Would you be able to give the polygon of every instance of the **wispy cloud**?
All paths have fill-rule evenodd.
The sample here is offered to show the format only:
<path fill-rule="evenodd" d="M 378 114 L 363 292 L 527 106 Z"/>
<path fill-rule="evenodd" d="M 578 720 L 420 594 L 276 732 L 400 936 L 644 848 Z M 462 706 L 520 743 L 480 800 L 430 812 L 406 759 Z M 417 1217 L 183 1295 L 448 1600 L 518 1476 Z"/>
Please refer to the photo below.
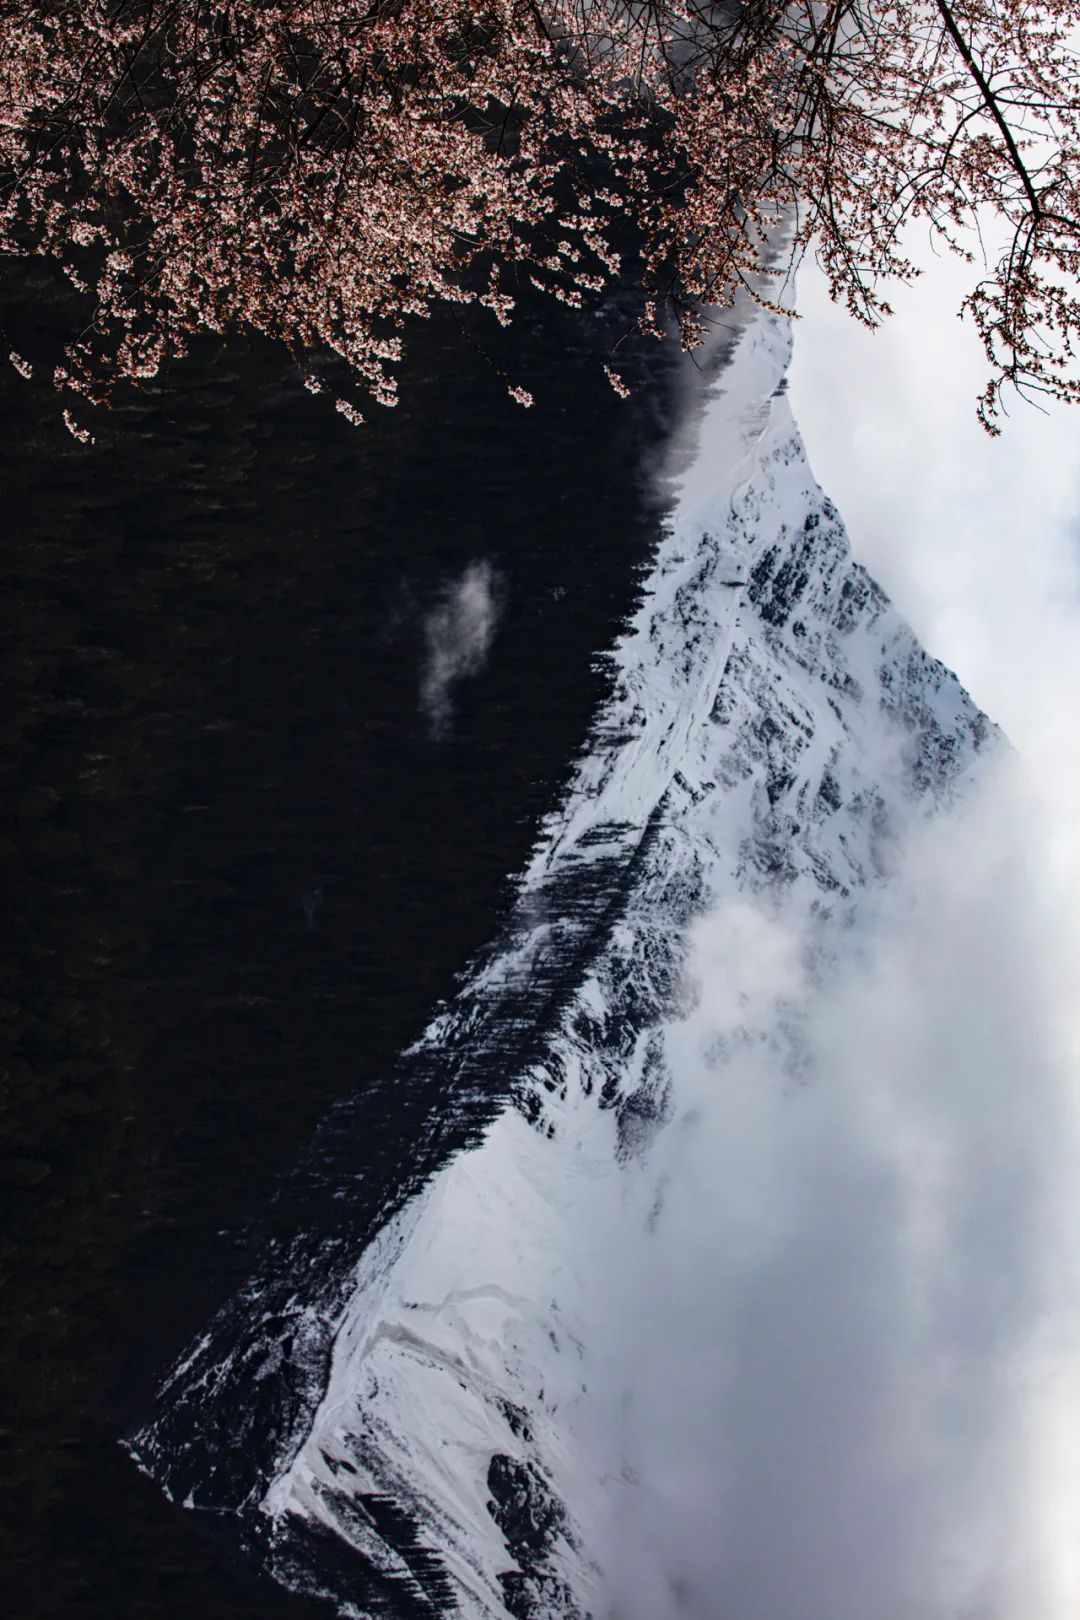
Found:
<path fill-rule="evenodd" d="M 454 687 L 463 679 L 481 671 L 486 661 L 500 613 L 499 578 L 489 561 L 481 560 L 470 563 L 459 577 L 447 584 L 441 602 L 424 618 L 426 653 L 420 684 L 420 705 L 434 737 L 445 736 L 451 724 Z"/>
<path fill-rule="evenodd" d="M 1000 440 L 990 441 L 975 422 L 974 401 L 985 380 L 985 364 L 974 333 L 955 314 L 969 271 L 951 259 L 933 262 L 915 287 L 896 293 L 897 316 L 875 334 L 866 331 L 829 303 L 820 275 L 809 268 L 799 275 L 799 302 L 804 318 L 796 327 L 790 390 L 815 473 L 843 512 L 858 556 L 892 596 L 926 646 L 956 672 L 1040 776 L 1065 770 L 1080 779 L 1080 733 L 1059 726 L 1080 674 L 1080 411 L 1053 403 L 1046 412 L 1017 400 Z"/>

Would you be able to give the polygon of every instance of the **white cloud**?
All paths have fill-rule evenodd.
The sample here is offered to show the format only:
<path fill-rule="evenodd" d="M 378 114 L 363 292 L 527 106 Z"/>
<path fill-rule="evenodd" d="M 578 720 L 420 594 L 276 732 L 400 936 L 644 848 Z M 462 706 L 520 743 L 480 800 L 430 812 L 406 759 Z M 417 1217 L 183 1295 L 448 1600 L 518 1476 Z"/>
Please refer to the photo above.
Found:
<path fill-rule="evenodd" d="M 867 332 L 829 302 L 821 274 L 809 267 L 801 273 L 791 393 L 815 472 L 844 514 L 856 554 L 887 589 L 931 653 L 945 661 L 1009 737 L 1020 755 L 1026 792 L 1039 806 L 1039 845 L 1031 876 L 1066 914 L 1080 918 L 1080 729 L 1075 718 L 1080 682 L 1080 410 L 1053 403 L 1045 413 L 1017 400 L 1001 439 L 991 441 L 975 422 L 974 401 L 988 375 L 974 332 L 955 315 L 972 273 L 954 259 L 930 259 L 921 281 L 893 297 L 898 314 L 877 333 Z M 1062 941 L 1051 935 L 1040 946 L 1044 964 L 1070 956 Z"/>
<path fill-rule="evenodd" d="M 972 271 L 953 260 L 932 260 L 919 283 L 894 295 L 897 314 L 876 333 L 867 332 L 829 302 L 821 275 L 809 266 L 800 275 L 791 393 L 816 474 L 844 514 L 857 554 L 893 597 L 931 651 L 950 665 L 1039 773 L 1079 775 L 1080 749 L 1073 728 L 1061 733 L 1062 712 L 1080 673 L 1080 410 L 1054 405 L 1045 414 L 1017 400 L 1001 440 L 991 441 L 975 421 L 974 402 L 988 373 L 974 332 L 955 315 Z"/>
<path fill-rule="evenodd" d="M 693 967 L 700 1000 L 668 1052 L 676 1079 L 675 1118 L 657 1143 L 640 1200 L 648 1204 L 654 1175 L 666 1189 L 661 1217 L 648 1237 L 630 1220 L 606 1257 L 588 1341 L 606 1372 L 595 1440 L 618 1492 L 610 1613 L 622 1620 L 1069 1620 L 1080 1611 L 1080 1470 L 1060 1428 L 1078 1414 L 1080 1259 L 1075 1248 L 1073 1049 L 1063 990 L 1080 957 L 1071 923 L 1035 877 L 1040 814 L 1011 763 L 956 817 L 919 832 L 896 879 L 872 903 L 834 968 L 819 978 L 815 921 L 731 901 L 696 928 Z M 1069 947 L 1068 965 L 1047 961 L 1047 942 Z"/>
<path fill-rule="evenodd" d="M 872 337 L 826 304 L 819 277 L 803 274 L 792 395 L 816 472 L 846 517 L 857 551 L 925 640 L 1009 733 L 1018 752 L 955 817 L 924 828 L 823 979 L 813 920 L 730 902 L 698 925 L 691 943 L 700 1001 L 670 1051 L 676 1109 L 636 1193 L 638 1219 L 599 1239 L 605 1258 L 587 1338 L 606 1374 L 591 1417 L 593 1446 L 618 1501 L 613 1545 L 605 1550 L 611 1616 L 629 1620 L 1073 1620 L 1080 1611 L 1080 1083 L 1080 732 L 1073 712 L 1080 688 L 1080 413 L 1017 411 L 1002 441 L 990 442 L 973 421 L 981 357 L 953 314 L 961 294 L 952 266 L 942 265 L 901 306 L 896 323 Z M 640 1230 L 659 1185 L 664 1202 L 647 1240 Z"/>
<path fill-rule="evenodd" d="M 498 582 L 495 570 L 487 560 L 470 562 L 459 577 L 445 588 L 442 601 L 424 619 L 426 654 L 420 681 L 420 708 L 426 717 L 433 736 L 444 736 L 451 722 L 453 689 L 462 679 L 478 673 L 485 664 L 499 617 Z"/>

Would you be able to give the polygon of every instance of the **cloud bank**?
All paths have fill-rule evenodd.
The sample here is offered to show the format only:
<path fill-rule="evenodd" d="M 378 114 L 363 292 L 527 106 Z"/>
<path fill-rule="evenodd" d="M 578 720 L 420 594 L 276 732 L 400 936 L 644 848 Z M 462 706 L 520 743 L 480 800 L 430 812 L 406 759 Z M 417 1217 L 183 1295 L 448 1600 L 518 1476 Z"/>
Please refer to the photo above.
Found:
<path fill-rule="evenodd" d="M 1056 906 L 1039 873 L 1039 816 L 1010 762 L 960 814 L 916 833 L 902 867 L 830 965 L 821 962 L 816 922 L 737 899 L 697 926 L 691 968 L 698 1003 L 671 1045 L 676 1111 L 649 1164 L 664 1189 L 661 1216 L 646 1236 L 634 1220 L 603 1237 L 604 1273 L 588 1335 L 606 1372 L 591 1441 L 615 1492 L 609 1615 L 620 1620 L 1045 1620 L 1068 1620 L 1080 1611 L 1080 1446 L 1067 1432 L 1078 1413 L 1075 1036 L 1064 996 L 1079 958 L 1072 920 Z"/>
<path fill-rule="evenodd" d="M 673 1053 L 675 1108 L 629 1217 L 596 1236 L 595 1346 L 604 1381 L 588 1415 L 589 1442 L 615 1502 L 605 1620 L 1068 1620 L 1080 1613 L 1080 994 L 1080 513 L 1077 413 L 1018 409 L 1001 442 L 991 443 L 973 421 L 982 357 L 953 312 L 960 298 L 957 267 L 943 262 L 898 303 L 898 321 L 871 336 L 829 305 L 819 276 L 802 273 L 792 399 L 815 469 L 845 515 L 857 551 L 934 654 L 944 659 L 1009 735 L 1018 753 L 953 817 L 917 831 L 897 872 L 830 966 L 820 959 L 815 920 L 730 901 L 697 926 L 691 972 L 699 993 Z"/>
<path fill-rule="evenodd" d="M 419 701 L 433 737 L 446 736 L 452 720 L 454 687 L 463 679 L 476 674 L 484 667 L 499 618 L 499 584 L 497 574 L 488 560 L 470 562 L 459 577 L 446 585 L 441 602 L 426 616 L 424 623 L 425 656 L 421 675 Z"/>

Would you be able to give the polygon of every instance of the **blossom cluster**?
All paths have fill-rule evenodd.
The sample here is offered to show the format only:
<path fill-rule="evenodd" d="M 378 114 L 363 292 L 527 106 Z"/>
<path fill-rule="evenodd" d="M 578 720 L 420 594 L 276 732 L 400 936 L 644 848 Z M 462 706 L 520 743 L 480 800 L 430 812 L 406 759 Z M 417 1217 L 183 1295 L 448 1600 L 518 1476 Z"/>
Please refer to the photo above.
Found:
<path fill-rule="evenodd" d="M 49 256 L 93 302 L 93 317 L 56 370 L 57 387 L 102 404 L 119 378 L 145 384 L 199 332 L 255 331 L 286 343 L 314 393 L 327 391 L 348 421 L 362 421 L 357 398 L 392 406 L 405 330 L 440 303 L 477 304 L 506 325 L 522 282 L 580 308 L 622 275 L 625 242 L 633 241 L 641 328 L 659 337 L 673 325 L 687 348 L 700 341 L 707 306 L 727 303 L 742 286 L 764 301 L 782 235 L 796 256 L 815 243 L 835 293 L 865 322 L 887 313 L 881 282 L 915 272 L 897 242 L 913 218 L 959 252 L 987 208 L 1006 221 L 1007 252 L 975 285 L 967 303 L 993 368 L 982 411 L 991 430 L 1005 382 L 1075 399 L 1080 391 L 1071 354 L 1080 326 L 1080 97 L 1071 0 L 621 0 L 88 0 L 77 7 L 13 0 L 0 11 L 0 254 Z M 528 389 L 507 378 L 512 398 L 531 404 Z M 626 383 L 603 361 L 618 393 Z"/>

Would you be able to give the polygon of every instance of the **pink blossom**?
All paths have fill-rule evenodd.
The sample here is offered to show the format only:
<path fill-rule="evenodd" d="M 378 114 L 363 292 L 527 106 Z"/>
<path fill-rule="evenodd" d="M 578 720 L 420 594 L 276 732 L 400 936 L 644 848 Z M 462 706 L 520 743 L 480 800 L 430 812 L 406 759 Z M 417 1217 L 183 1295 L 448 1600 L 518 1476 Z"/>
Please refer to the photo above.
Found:
<path fill-rule="evenodd" d="M 179 0 L 167 7 L 23 0 L 0 13 L 0 253 L 48 257 L 93 301 L 92 319 L 67 348 L 56 383 L 100 404 L 120 377 L 147 385 L 196 333 L 256 332 L 285 343 L 301 366 L 335 358 L 361 395 L 387 407 L 397 403 L 395 372 L 408 324 L 442 304 L 482 304 L 504 325 L 514 317 L 517 277 L 573 308 L 587 307 L 618 281 L 627 223 L 633 231 L 640 329 L 694 347 L 703 339 L 702 309 L 746 292 L 772 308 L 769 290 L 786 271 L 775 245 L 785 231 L 792 259 L 815 250 L 835 296 L 868 325 L 887 314 L 886 283 L 916 273 L 898 244 L 907 221 L 921 219 L 937 244 L 960 252 L 987 211 L 1004 222 L 1005 253 L 974 279 L 964 306 L 982 340 L 990 372 L 981 415 L 993 432 L 1003 387 L 1080 399 L 1080 93 L 1074 64 L 1076 0 L 756 0 L 754 5 L 703 7 L 685 0 L 498 0 L 477 12 L 446 0 L 376 0 L 357 15 L 321 0 L 261 0 L 258 6 Z"/>

